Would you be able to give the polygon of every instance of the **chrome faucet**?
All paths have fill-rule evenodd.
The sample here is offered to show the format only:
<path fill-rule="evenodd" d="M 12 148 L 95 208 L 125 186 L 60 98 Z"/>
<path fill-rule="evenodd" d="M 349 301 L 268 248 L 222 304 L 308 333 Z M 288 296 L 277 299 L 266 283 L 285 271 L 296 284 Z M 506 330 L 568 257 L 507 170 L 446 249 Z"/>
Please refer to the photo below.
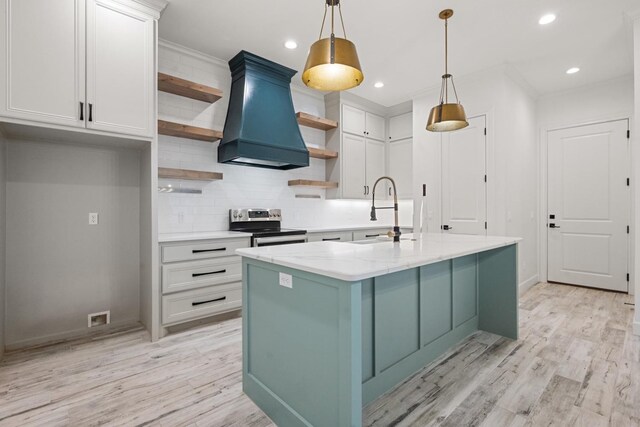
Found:
<path fill-rule="evenodd" d="M 396 186 L 395 181 L 391 178 L 387 176 L 384 176 L 377 179 L 373 187 L 372 196 L 371 221 L 377 221 L 376 212 L 377 209 L 394 209 L 395 219 L 395 224 L 393 230 L 387 233 L 389 237 L 393 237 L 394 242 L 399 242 L 401 233 L 399 225 L 398 208 L 398 203 Z M 382 207 L 375 207 L 375 190 L 377 185 L 380 181 L 385 179 L 391 182 L 393 189 L 394 202 L 394 206 Z"/>

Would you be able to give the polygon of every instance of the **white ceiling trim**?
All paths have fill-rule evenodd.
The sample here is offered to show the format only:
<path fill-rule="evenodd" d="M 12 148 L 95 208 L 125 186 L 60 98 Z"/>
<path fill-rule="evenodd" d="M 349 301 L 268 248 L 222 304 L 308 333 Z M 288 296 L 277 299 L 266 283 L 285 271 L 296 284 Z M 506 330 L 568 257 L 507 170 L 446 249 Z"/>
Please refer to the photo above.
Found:
<path fill-rule="evenodd" d="M 147 14 L 154 17 L 156 20 L 159 19 L 162 13 L 168 5 L 168 0 L 132 0 L 128 1 L 124 0 L 113 0 L 116 2 Z"/>

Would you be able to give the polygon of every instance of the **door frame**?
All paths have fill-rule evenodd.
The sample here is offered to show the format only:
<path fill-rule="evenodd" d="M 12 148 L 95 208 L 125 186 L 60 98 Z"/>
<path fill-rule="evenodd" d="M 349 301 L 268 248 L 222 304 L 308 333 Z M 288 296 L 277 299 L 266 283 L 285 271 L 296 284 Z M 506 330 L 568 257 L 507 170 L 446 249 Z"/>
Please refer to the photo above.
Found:
<path fill-rule="evenodd" d="M 489 126 L 490 116 L 489 112 L 485 112 L 469 116 L 467 120 L 478 118 L 484 116 L 485 130 L 486 128 L 485 139 L 485 145 L 484 149 L 485 153 L 485 162 L 484 167 L 487 178 L 485 182 L 485 221 L 488 225 L 485 229 L 485 236 L 490 235 L 489 230 L 490 230 L 491 222 L 489 218 L 490 207 L 489 203 L 490 199 L 490 184 L 494 180 L 490 179 L 492 175 L 489 171 L 489 164 L 493 165 L 493 161 L 489 159 L 489 147 L 490 135 L 493 129 L 493 125 Z M 443 179 L 444 173 L 442 160 L 444 151 L 442 138 L 443 139 L 444 135 L 441 135 L 440 142 L 440 193 L 440 205 L 439 232 L 444 233 L 442 227 L 444 220 L 443 211 L 444 213 L 444 198 Z"/>
<path fill-rule="evenodd" d="M 546 282 L 548 278 L 548 245 L 547 226 L 548 204 L 548 170 L 549 132 L 626 120 L 628 125 L 628 129 L 632 131 L 632 115 L 630 111 L 621 115 L 609 116 L 577 123 L 566 123 L 558 125 L 541 125 L 539 133 L 540 144 L 539 153 L 540 170 L 539 183 L 539 213 L 538 217 L 539 243 L 538 275 L 541 282 Z M 627 257 L 628 272 L 630 276 L 628 290 L 629 295 L 635 294 L 635 270 L 633 261 L 635 252 L 634 240 L 631 236 L 635 235 L 634 196 L 633 186 L 629 192 L 629 217 L 630 233 L 627 239 L 628 252 Z M 633 147 L 628 139 L 629 149 L 629 177 L 633 185 L 635 173 L 632 160 Z"/>

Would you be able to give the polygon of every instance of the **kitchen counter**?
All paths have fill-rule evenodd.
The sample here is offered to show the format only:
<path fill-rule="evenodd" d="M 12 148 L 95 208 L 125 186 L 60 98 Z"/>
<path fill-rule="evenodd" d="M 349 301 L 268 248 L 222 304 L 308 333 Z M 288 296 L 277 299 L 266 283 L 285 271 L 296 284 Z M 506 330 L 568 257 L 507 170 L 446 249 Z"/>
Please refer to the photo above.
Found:
<path fill-rule="evenodd" d="M 375 229 L 387 229 L 391 230 L 393 228 L 393 224 L 387 224 L 379 221 L 377 222 L 371 222 L 367 225 L 349 226 L 328 226 L 318 227 L 314 226 L 306 227 L 297 227 L 303 229 L 305 229 L 309 233 L 336 232 L 345 231 L 353 231 Z M 412 229 L 412 226 L 407 226 L 401 225 L 400 228 L 403 229 Z"/>
<path fill-rule="evenodd" d="M 482 330 L 516 340 L 518 336 L 517 238 L 511 237 L 428 234 L 411 241 L 412 235 L 403 235 L 401 242 L 373 240 L 354 242 L 318 242 L 237 250 L 243 261 L 243 391 L 279 426 L 329 426 L 344 427 L 361 426 L 362 408 L 441 356 L 474 332 Z"/>
<path fill-rule="evenodd" d="M 459 235 L 447 234 L 427 234 L 416 240 L 413 234 L 401 235 L 402 241 L 398 244 L 383 239 L 354 242 L 316 242 L 293 246 L 288 245 L 241 249 L 235 251 L 241 256 L 280 265 L 345 281 L 356 281 L 399 271 L 440 261 L 489 250 L 516 243 L 522 239 L 511 237 Z"/>

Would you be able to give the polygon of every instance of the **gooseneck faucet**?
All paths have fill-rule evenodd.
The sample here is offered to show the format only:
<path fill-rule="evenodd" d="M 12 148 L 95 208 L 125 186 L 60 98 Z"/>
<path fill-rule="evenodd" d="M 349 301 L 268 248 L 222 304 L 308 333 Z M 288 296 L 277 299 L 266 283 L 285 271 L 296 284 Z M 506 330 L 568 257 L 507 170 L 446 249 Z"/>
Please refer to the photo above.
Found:
<path fill-rule="evenodd" d="M 398 206 L 397 191 L 395 182 L 392 178 L 387 176 L 384 176 L 377 179 L 373 187 L 372 196 L 371 221 L 377 221 L 376 212 L 377 209 L 394 209 L 395 221 L 393 230 L 388 233 L 388 237 L 393 237 L 394 242 L 399 242 L 401 233 L 400 231 L 399 222 Z M 393 187 L 394 205 L 386 207 L 375 207 L 375 193 L 376 187 L 380 181 L 385 179 L 390 181 Z"/>

